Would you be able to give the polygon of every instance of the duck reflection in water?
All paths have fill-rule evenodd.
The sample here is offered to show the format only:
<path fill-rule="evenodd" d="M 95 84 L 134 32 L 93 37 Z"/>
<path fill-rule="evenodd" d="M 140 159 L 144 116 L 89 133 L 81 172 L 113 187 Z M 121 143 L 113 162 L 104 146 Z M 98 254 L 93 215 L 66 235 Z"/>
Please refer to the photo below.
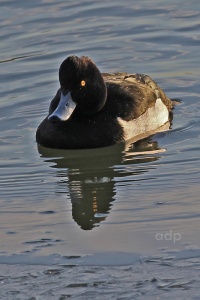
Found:
<path fill-rule="evenodd" d="M 116 197 L 116 181 L 123 181 L 123 177 L 138 175 L 145 172 L 148 172 L 151 167 L 149 165 L 144 169 L 144 163 L 152 162 L 158 160 L 160 157 L 159 153 L 166 150 L 160 149 L 157 141 L 152 141 L 151 137 L 127 146 L 122 143 L 117 145 L 103 148 L 80 150 L 61 150 L 46 148 L 38 145 L 38 150 L 45 162 L 53 162 L 53 168 L 57 168 L 58 186 L 58 193 L 67 193 L 70 198 L 72 205 L 72 216 L 75 222 L 84 230 L 90 230 L 95 227 L 99 226 L 100 222 L 105 220 L 110 211 L 112 203 Z M 157 135 L 164 135 L 162 133 Z"/>

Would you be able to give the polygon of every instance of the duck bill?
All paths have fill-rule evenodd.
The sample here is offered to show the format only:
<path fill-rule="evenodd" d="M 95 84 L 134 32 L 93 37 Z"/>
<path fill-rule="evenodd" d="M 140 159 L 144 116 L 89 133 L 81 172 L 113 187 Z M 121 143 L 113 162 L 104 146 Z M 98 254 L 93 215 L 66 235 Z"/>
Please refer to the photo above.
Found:
<path fill-rule="evenodd" d="M 72 99 L 70 92 L 65 95 L 61 92 L 60 102 L 59 103 L 55 111 L 50 115 L 49 114 L 48 120 L 53 121 L 65 121 L 69 119 L 73 112 L 76 106 L 76 104 Z"/>

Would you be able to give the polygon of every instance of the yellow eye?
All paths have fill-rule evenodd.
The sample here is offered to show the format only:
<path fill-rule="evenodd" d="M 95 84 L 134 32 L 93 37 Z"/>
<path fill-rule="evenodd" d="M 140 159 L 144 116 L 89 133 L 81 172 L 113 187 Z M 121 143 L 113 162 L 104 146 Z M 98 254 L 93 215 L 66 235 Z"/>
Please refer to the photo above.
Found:
<path fill-rule="evenodd" d="M 86 84 L 85 80 L 82 80 L 80 84 L 82 85 L 80 86 L 85 86 Z"/>

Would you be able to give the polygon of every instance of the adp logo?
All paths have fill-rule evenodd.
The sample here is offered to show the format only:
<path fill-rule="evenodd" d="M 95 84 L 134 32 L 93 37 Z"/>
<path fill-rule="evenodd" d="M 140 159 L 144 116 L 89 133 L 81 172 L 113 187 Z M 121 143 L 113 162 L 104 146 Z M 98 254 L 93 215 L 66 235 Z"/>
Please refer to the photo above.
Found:
<path fill-rule="evenodd" d="M 157 241 L 173 241 L 171 242 L 175 243 L 181 240 L 181 234 L 177 232 L 172 232 L 172 230 L 169 230 L 169 232 L 163 233 L 156 233 L 155 237 Z"/>

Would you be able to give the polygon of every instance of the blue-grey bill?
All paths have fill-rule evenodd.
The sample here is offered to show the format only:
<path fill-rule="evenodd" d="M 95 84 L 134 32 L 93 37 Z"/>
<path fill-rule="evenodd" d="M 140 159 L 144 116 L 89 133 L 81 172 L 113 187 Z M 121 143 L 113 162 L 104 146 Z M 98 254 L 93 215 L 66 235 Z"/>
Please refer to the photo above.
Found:
<path fill-rule="evenodd" d="M 61 96 L 60 101 L 55 111 L 50 115 L 49 115 L 48 119 L 50 120 L 57 117 L 59 119 L 62 121 L 65 121 L 69 119 L 74 110 L 76 106 L 76 104 L 73 100 L 71 96 L 70 92 L 64 96 L 62 92 L 61 91 Z"/>

